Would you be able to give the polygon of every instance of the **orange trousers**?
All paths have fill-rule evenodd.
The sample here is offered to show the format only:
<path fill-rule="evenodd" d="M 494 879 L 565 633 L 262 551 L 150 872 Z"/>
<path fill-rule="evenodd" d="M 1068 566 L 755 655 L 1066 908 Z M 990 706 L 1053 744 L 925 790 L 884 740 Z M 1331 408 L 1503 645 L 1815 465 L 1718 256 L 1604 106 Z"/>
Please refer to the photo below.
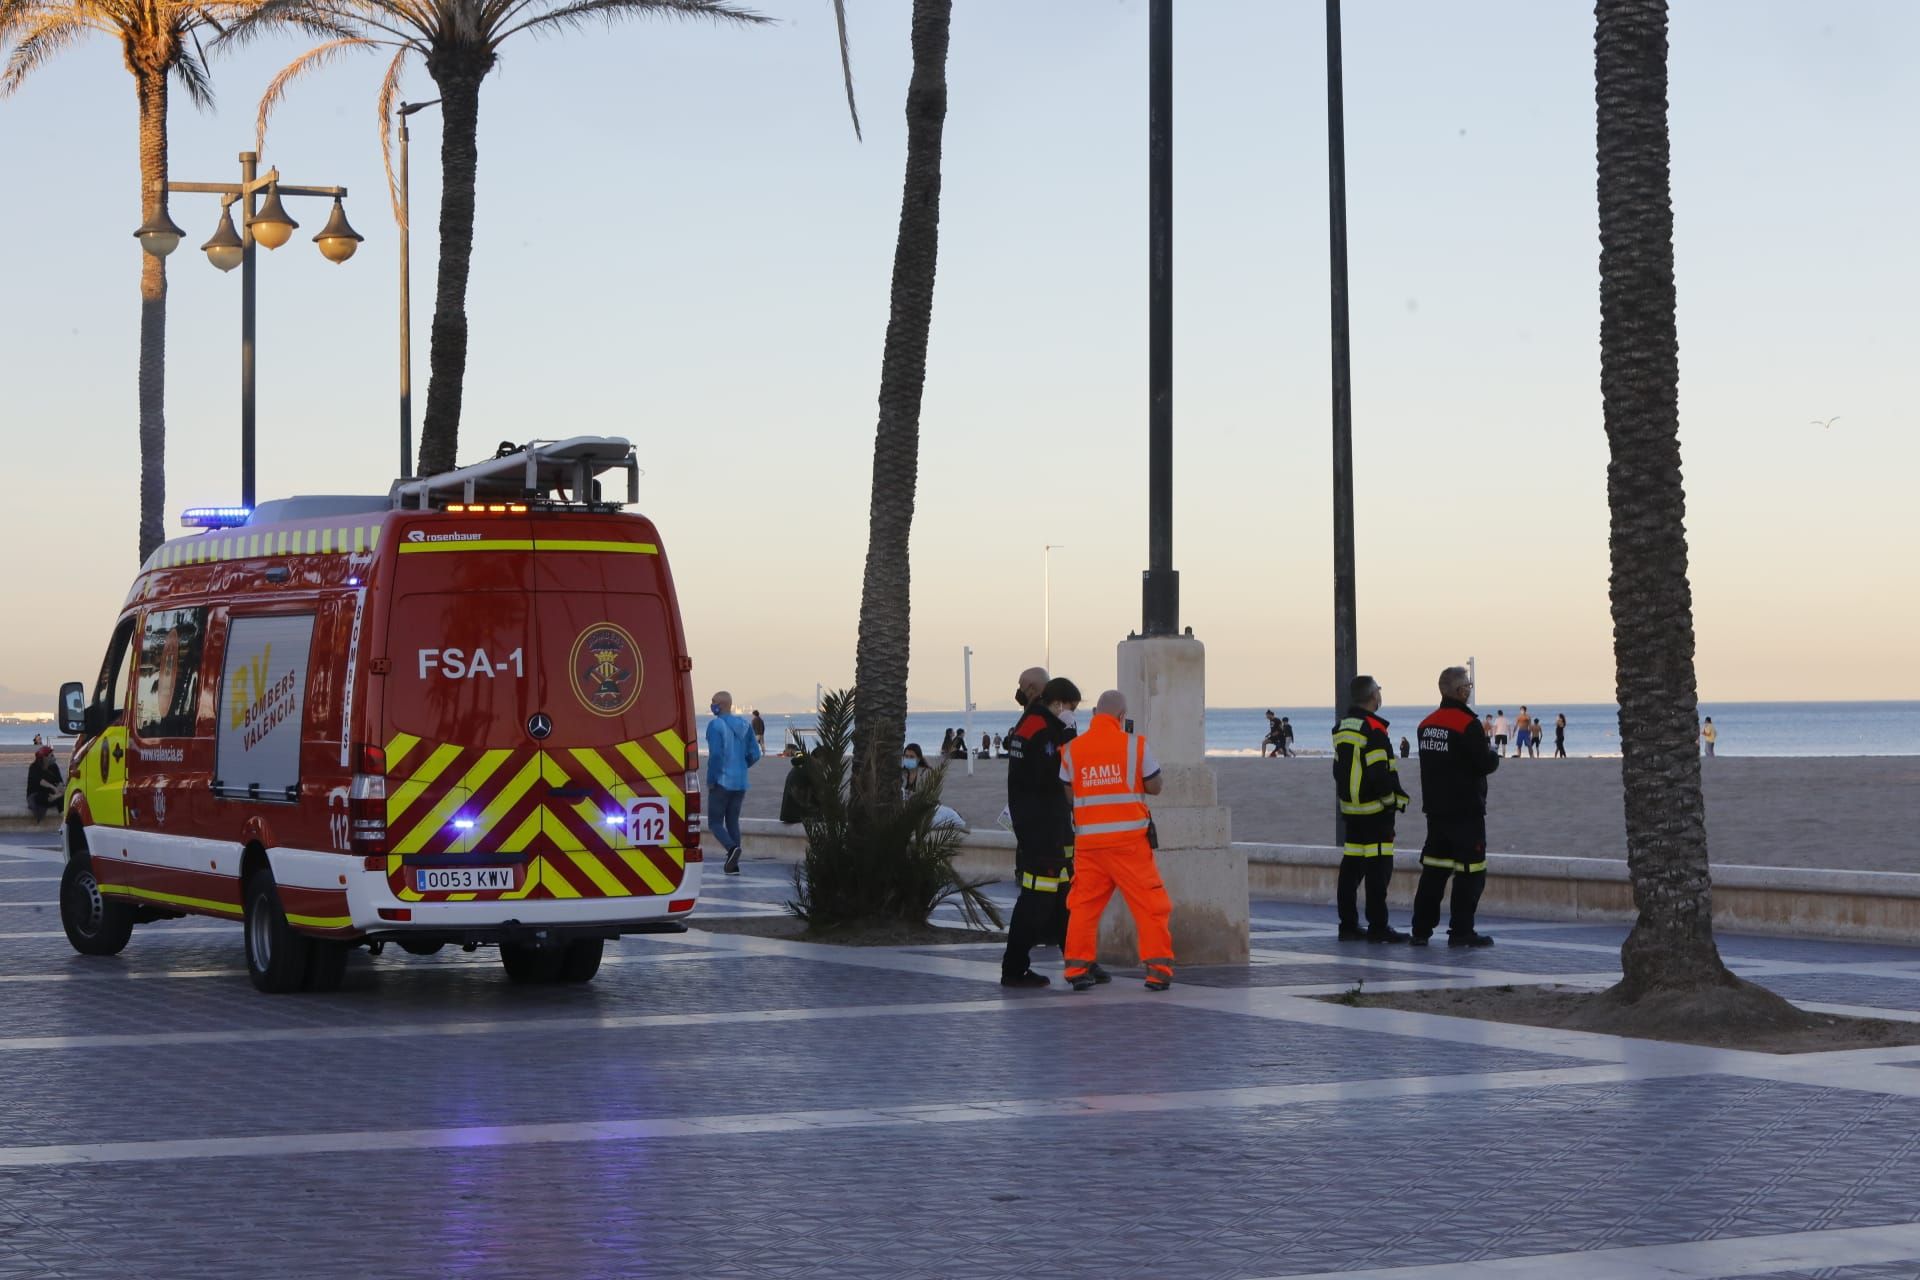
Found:
<path fill-rule="evenodd" d="M 1150 976 L 1172 977 L 1173 946 L 1169 927 L 1171 903 L 1156 865 L 1153 852 L 1142 833 L 1135 846 L 1115 848 L 1076 848 L 1074 876 L 1067 902 L 1069 919 L 1065 950 L 1065 976 L 1070 980 L 1085 973 L 1097 958 L 1100 918 L 1116 889 L 1132 913 L 1141 959 Z"/>

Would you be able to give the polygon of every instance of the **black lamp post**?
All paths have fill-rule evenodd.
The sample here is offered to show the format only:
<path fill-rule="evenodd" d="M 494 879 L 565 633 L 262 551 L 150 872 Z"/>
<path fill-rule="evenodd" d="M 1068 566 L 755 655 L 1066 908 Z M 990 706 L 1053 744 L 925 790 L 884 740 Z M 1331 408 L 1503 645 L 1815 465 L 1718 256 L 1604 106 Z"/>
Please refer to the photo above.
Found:
<path fill-rule="evenodd" d="M 1172 363 L 1173 314 L 1172 305 L 1173 172 L 1172 163 L 1172 0 L 1151 0 L 1149 11 L 1149 277 L 1149 565 L 1143 579 L 1143 634 L 1149 637 L 1177 635 L 1179 607 L 1178 575 L 1172 566 L 1173 448 Z"/>
<path fill-rule="evenodd" d="M 1327 110 L 1328 135 L 1332 391 L 1335 716 L 1346 708 L 1350 684 L 1357 672 L 1357 634 L 1352 459 L 1351 384 L 1340 0 L 1326 0 Z M 1343 825 L 1336 809 L 1336 844 L 1344 840 Z"/>

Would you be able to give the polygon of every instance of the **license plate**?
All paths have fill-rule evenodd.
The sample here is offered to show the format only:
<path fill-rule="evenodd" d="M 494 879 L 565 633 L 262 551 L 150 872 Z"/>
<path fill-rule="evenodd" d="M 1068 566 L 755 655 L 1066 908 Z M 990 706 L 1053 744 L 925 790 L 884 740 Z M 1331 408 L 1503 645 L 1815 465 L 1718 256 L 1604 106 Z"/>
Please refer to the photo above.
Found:
<path fill-rule="evenodd" d="M 516 867 L 448 867 L 416 869 L 416 889 L 420 892 L 461 892 L 513 890 L 516 886 Z"/>

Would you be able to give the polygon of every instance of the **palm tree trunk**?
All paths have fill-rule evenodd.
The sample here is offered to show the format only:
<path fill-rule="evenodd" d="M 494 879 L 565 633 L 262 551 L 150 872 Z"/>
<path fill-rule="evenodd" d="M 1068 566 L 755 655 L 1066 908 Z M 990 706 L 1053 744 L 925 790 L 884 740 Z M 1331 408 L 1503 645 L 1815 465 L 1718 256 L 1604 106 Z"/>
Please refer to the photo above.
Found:
<path fill-rule="evenodd" d="M 912 15 L 913 69 L 906 101 L 907 157 L 880 384 L 872 485 L 869 544 L 864 573 L 856 656 L 856 723 L 854 745 L 856 798 L 869 806 L 885 803 L 894 788 L 892 762 L 903 750 L 910 641 L 910 540 L 917 476 L 918 438 L 937 263 L 942 139 L 947 103 L 946 69 L 952 0 L 914 0 Z"/>
<path fill-rule="evenodd" d="M 166 282 L 165 260 L 142 251 L 140 340 L 137 387 L 140 466 L 140 500 L 137 549 L 141 563 L 164 541 L 165 503 L 165 421 L 164 417 Z M 168 155 L 167 128 L 168 89 L 165 70 L 136 72 L 139 119 L 139 159 L 143 223 L 165 208 Z"/>
<path fill-rule="evenodd" d="M 468 341 L 465 305 L 473 241 L 477 167 L 477 117 L 480 83 L 492 63 L 491 55 L 458 49 L 429 60 L 428 67 L 442 92 L 442 199 L 439 227 L 440 244 L 435 309 L 431 332 L 430 377 L 422 424 L 417 471 L 424 476 L 451 470 L 455 466 Z"/>
<path fill-rule="evenodd" d="M 1678 351 L 1667 115 L 1667 0 L 1596 0 L 1596 74 L 1602 383 L 1605 425 L 1610 446 L 1611 592 L 1630 875 L 1639 918 L 1623 948 L 1623 996 L 1631 1001 L 1649 992 L 1729 984 L 1712 933 L 1711 887 L 1699 758 L 1693 631 L 1678 428 Z"/>

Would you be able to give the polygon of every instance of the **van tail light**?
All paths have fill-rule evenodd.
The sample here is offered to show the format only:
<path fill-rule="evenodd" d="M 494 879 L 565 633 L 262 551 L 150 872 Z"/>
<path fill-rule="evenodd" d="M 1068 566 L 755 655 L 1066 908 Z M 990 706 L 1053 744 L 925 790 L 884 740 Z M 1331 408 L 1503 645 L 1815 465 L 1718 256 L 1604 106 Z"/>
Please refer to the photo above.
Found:
<path fill-rule="evenodd" d="M 702 782 L 700 773 L 696 770 L 687 774 L 684 781 L 684 790 L 689 850 L 689 861 L 699 861 L 698 850 L 699 837 L 702 827 Z"/>
<path fill-rule="evenodd" d="M 350 784 L 348 814 L 352 849 L 363 854 L 385 853 L 386 847 L 386 765 L 384 749 L 363 743 L 355 753 L 356 771 Z"/>

